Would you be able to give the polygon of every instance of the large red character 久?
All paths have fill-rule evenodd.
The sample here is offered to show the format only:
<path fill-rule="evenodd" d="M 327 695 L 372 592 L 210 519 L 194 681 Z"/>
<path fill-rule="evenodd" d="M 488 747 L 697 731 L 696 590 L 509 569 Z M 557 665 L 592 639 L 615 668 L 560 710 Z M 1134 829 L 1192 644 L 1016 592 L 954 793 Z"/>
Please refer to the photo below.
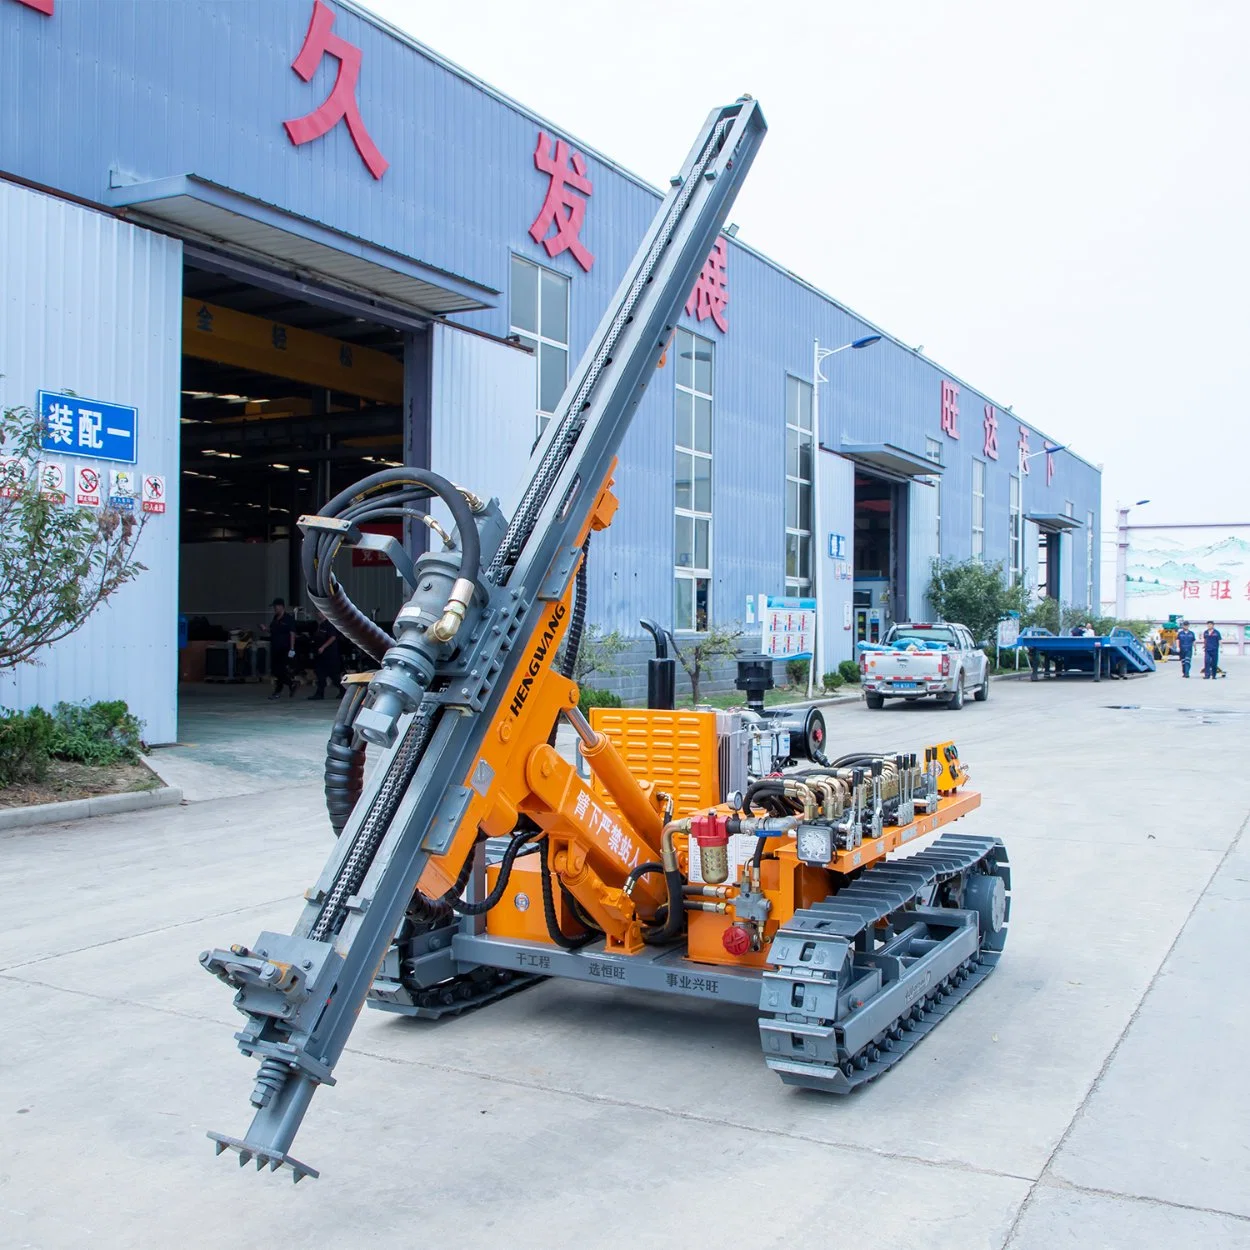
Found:
<path fill-rule="evenodd" d="M 390 166 L 372 140 L 361 117 L 356 94 L 362 59 L 361 50 L 333 33 L 334 12 L 321 0 L 315 0 L 313 12 L 303 46 L 292 64 L 293 70 L 306 82 L 310 80 L 324 56 L 331 55 L 340 62 L 332 91 L 320 106 L 305 116 L 283 122 L 291 141 L 298 146 L 325 135 L 344 119 L 356 148 L 374 178 L 379 180 Z"/>
<path fill-rule="evenodd" d="M 595 258 L 580 240 L 580 233 L 585 221 L 587 201 L 593 190 L 593 184 L 587 176 L 587 164 L 582 154 L 571 151 L 569 144 L 563 139 L 549 140 L 547 135 L 540 131 L 533 159 L 535 167 L 550 178 L 543 205 L 528 232 L 536 243 L 541 243 L 551 258 L 568 249 L 583 270 L 589 273 Z M 546 237 L 554 224 L 556 233 Z"/>

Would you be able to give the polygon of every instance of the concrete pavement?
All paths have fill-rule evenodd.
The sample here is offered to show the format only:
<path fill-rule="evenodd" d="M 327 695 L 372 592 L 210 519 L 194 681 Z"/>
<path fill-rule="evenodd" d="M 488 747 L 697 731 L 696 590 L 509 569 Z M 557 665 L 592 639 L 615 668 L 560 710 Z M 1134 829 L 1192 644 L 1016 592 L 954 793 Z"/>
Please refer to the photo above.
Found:
<path fill-rule="evenodd" d="M 5 1022 L 0 1102 L 8 1149 L 0 1170 L 0 1246 L 334 1246 L 683 1247 L 748 1241 L 760 1247 L 1106 1248 L 1199 1245 L 1208 1250 L 1250 1246 L 1250 1091 L 1240 1066 L 1250 978 L 1241 955 L 1250 907 L 1250 777 L 1238 765 L 1250 749 L 1250 665 L 1231 657 L 1225 682 L 1183 681 L 1175 665 L 1130 682 L 1003 683 L 959 713 L 918 705 L 828 710 L 831 750 L 919 746 L 955 736 L 985 802 L 960 828 L 1002 834 L 1011 854 L 1015 886 L 1010 944 L 998 972 L 896 1069 L 849 1100 L 784 1089 L 761 1062 L 752 1012 L 573 983 L 548 982 L 460 1020 L 432 1025 L 364 1012 L 331 1089 L 319 1091 L 293 1152 L 323 1171 L 301 1186 L 214 1158 L 205 1130 L 243 1131 L 254 1065 L 237 1054 L 230 993 L 195 966 L 198 950 L 289 927 L 330 846 L 317 783 L 312 779 L 156 812 L 0 836 L 0 1018 Z"/>

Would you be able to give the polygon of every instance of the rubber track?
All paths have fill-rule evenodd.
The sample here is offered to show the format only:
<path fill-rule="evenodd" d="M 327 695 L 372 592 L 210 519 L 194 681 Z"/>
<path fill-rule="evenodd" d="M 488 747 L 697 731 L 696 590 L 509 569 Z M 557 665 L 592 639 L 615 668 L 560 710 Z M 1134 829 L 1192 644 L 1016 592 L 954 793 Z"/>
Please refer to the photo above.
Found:
<path fill-rule="evenodd" d="M 405 1008 L 399 1013 L 414 1018 L 434 1020 L 457 1016 L 470 1012 L 543 981 L 544 977 L 506 970 L 490 970 L 496 975 L 478 978 L 471 973 L 462 974 L 424 990 L 408 990 L 417 1001 L 416 1007 Z M 395 1010 L 389 1005 L 372 1001 L 371 1006 L 385 1010 Z M 457 991 L 467 984 L 471 993 L 462 997 Z"/>
<path fill-rule="evenodd" d="M 845 1094 L 879 1077 L 903 1058 L 994 971 L 1005 943 L 1010 912 L 1010 874 L 1005 847 L 1000 839 L 947 833 L 926 850 L 905 859 L 891 860 L 871 869 L 825 901 L 798 912 L 776 934 L 771 954 L 778 951 L 778 940 L 793 937 L 792 951 L 814 935 L 837 937 L 852 943 L 868 927 L 929 895 L 934 886 L 977 868 L 1002 878 L 1008 892 L 1006 916 L 993 951 L 982 946 L 978 954 L 895 1019 L 891 1028 L 904 1030 L 900 1039 L 884 1038 L 876 1060 L 866 1055 L 873 1047 L 864 1047 L 856 1056 L 845 1057 L 855 1066 L 849 1077 L 842 1064 L 770 1055 L 765 1048 L 765 1061 L 787 1084 Z M 825 1020 L 794 1013 L 762 1012 L 760 1021 L 797 1023 L 807 1034 L 833 1038 L 837 1026 Z M 775 971 L 770 979 L 792 977 L 806 986 L 814 980 L 811 967 L 774 959 Z"/>

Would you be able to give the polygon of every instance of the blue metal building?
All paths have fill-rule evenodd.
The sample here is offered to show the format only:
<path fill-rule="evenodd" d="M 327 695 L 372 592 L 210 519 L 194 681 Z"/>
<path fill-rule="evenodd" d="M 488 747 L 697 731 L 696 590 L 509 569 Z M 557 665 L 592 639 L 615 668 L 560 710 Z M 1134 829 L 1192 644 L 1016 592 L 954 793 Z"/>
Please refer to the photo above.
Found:
<path fill-rule="evenodd" d="M 139 408 L 139 473 L 165 478 L 167 513 L 150 517 L 141 544 L 149 571 L 44 664 L 0 683 L 0 704 L 120 695 L 139 707 L 154 742 L 175 737 L 177 611 L 229 628 L 259 625 L 271 594 L 297 594 L 292 517 L 388 458 L 430 465 L 507 502 L 534 439 L 654 213 L 660 194 L 604 156 L 347 1 L 280 0 L 264 5 L 217 0 L 0 0 L 0 266 L 8 276 L 0 307 L 0 403 L 34 406 L 38 390 L 66 391 Z M 823 659 L 830 668 L 887 620 L 920 615 L 933 558 L 998 560 L 1068 604 L 1097 606 L 1099 470 L 1064 449 L 1048 456 L 1041 431 L 728 234 L 722 239 L 622 450 L 616 488 L 622 511 L 592 552 L 592 621 L 633 635 L 643 614 L 685 630 L 750 621 L 757 595 L 809 595 L 818 572 Z M 344 575 L 352 594 L 383 619 L 398 606 L 398 586 L 387 570 L 359 567 Z M 814 353 L 880 334 L 874 347 L 828 358 L 818 398 L 820 452 L 812 452 Z"/>

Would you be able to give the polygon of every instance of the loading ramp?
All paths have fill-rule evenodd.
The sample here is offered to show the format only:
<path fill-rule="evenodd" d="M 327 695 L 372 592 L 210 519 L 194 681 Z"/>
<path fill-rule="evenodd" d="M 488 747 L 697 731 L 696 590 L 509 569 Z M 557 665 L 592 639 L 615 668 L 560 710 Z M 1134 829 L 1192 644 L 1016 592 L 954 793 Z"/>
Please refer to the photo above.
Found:
<path fill-rule="evenodd" d="M 1155 661 L 1149 650 L 1128 629 L 1116 628 L 1109 635 L 1093 636 L 1061 636 L 1039 627 L 1032 627 L 1021 632 L 1015 647 L 1027 651 L 1033 682 L 1045 677 L 1079 674 L 1092 677 L 1096 681 L 1155 671 Z"/>

